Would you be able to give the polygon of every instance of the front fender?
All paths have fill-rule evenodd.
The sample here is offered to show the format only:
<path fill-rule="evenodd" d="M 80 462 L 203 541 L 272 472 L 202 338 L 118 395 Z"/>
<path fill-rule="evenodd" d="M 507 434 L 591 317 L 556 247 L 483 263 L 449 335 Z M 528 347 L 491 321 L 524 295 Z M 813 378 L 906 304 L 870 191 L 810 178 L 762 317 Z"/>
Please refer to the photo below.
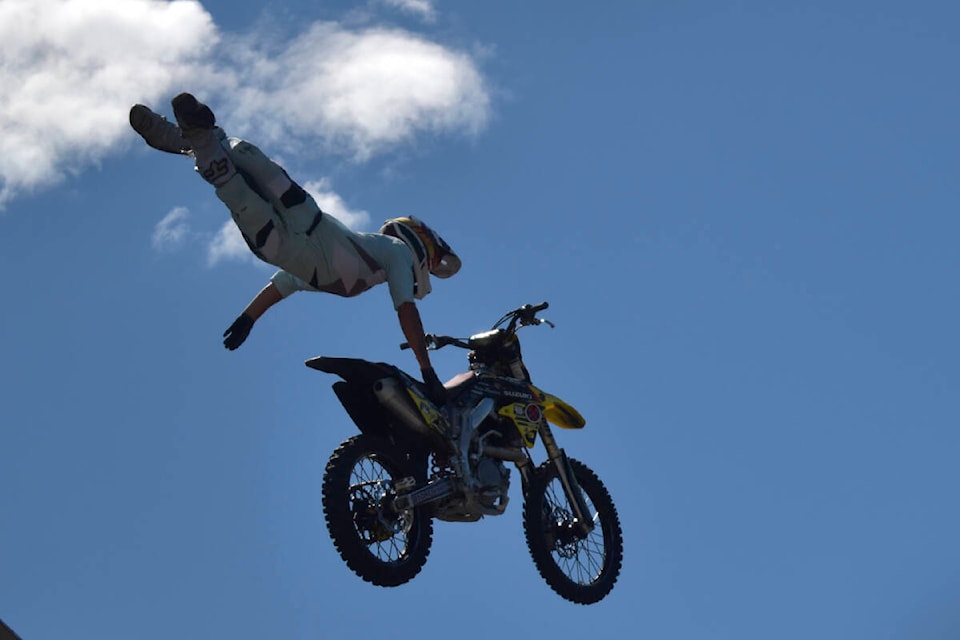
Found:
<path fill-rule="evenodd" d="M 544 415 L 549 422 L 561 428 L 568 429 L 580 429 L 584 427 L 586 422 L 582 415 L 571 405 L 567 403 L 558 397 L 548 393 L 544 393 L 545 397 L 544 404 Z"/>

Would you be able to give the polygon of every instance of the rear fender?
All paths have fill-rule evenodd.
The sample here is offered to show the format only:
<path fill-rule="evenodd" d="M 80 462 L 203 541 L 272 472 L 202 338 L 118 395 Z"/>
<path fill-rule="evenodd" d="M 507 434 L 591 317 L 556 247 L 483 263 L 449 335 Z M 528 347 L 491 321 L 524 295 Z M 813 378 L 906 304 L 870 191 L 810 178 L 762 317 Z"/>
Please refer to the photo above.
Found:
<path fill-rule="evenodd" d="M 392 418 L 384 407 L 377 401 L 370 386 L 342 381 L 338 381 L 331 386 L 337 397 L 352 420 L 361 432 L 369 435 L 392 438 L 394 430 L 389 427 Z"/>
<path fill-rule="evenodd" d="M 376 363 L 354 358 L 340 358 L 320 356 L 305 361 L 305 365 L 316 370 L 340 376 L 343 380 L 353 383 L 371 385 L 377 380 L 390 376 L 399 377 L 405 375 L 400 370 L 393 366 L 385 363 Z"/>
<path fill-rule="evenodd" d="M 390 377 L 406 380 L 411 378 L 392 365 L 351 358 L 334 358 L 321 356 L 306 361 L 306 366 L 327 373 L 337 375 L 343 379 L 331 385 L 337 397 L 353 422 L 362 433 L 385 438 L 393 443 L 408 449 L 415 449 L 421 446 L 418 440 L 411 436 L 408 429 L 396 422 L 396 418 L 378 401 L 373 391 L 374 382 Z"/>

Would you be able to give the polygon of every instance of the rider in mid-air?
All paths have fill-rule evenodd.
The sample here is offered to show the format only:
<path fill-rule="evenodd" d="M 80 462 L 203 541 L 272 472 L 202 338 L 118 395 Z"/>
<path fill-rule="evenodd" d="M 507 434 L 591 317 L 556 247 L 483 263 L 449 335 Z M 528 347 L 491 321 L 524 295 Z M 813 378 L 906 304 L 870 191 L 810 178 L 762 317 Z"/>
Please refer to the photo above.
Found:
<path fill-rule="evenodd" d="M 273 305 L 298 290 L 329 292 L 350 298 L 386 281 L 404 335 L 415 354 L 430 397 L 439 402 L 445 397 L 443 387 L 432 367 L 426 347 L 421 317 L 414 301 L 431 293 L 430 274 L 445 279 L 457 273 L 462 263 L 447 243 L 427 225 L 412 216 L 387 220 L 377 233 L 354 233 L 334 217 L 321 210 L 313 198 L 288 176 L 286 171 L 250 142 L 227 136 L 217 124 L 213 112 L 189 93 L 181 93 L 171 101 L 177 125 L 140 103 L 130 108 L 130 125 L 152 147 L 167 152 L 194 156 L 197 173 L 216 188 L 216 195 L 226 204 L 251 251 L 259 258 L 280 268 L 224 333 L 224 345 L 232 351 L 243 343 L 255 322 Z"/>

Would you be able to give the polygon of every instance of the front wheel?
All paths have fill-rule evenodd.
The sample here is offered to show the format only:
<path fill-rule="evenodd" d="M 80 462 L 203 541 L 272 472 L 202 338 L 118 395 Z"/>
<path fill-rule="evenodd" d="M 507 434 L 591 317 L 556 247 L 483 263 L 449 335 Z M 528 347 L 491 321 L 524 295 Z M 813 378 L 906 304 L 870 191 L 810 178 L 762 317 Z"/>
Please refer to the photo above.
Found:
<path fill-rule="evenodd" d="M 364 580 L 380 586 L 396 586 L 406 583 L 418 574 L 426 562 L 432 542 L 432 519 L 423 509 L 394 510 L 393 502 L 397 495 L 395 483 L 402 478 L 417 475 L 418 470 L 383 439 L 366 435 L 357 435 L 343 442 L 330 458 L 323 477 L 322 499 L 328 530 L 336 548 L 347 566 Z"/>
<path fill-rule="evenodd" d="M 607 490 L 594 472 L 577 460 L 569 459 L 570 466 L 588 509 L 585 515 L 592 521 L 592 530 L 585 534 L 577 522 L 558 475 L 555 463 L 549 461 L 542 463 L 532 477 L 524 501 L 524 528 L 529 550 L 538 571 L 551 588 L 563 598 L 579 604 L 592 604 L 604 598 L 613 588 L 621 570 L 623 549 L 622 532 L 616 508 Z"/>

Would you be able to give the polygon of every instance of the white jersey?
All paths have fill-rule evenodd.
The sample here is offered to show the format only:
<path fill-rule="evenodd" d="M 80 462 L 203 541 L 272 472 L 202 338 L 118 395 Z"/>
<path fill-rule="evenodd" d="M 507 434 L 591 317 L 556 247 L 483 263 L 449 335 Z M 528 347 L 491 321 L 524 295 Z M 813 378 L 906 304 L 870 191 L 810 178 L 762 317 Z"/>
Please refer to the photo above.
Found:
<path fill-rule="evenodd" d="M 343 296 L 354 296 L 386 280 L 395 309 L 405 302 L 414 302 L 413 258 L 406 244 L 396 238 L 386 235 L 354 232 L 328 213 L 322 212 L 312 197 L 291 181 L 285 172 L 252 144 L 235 138 L 227 138 L 224 142 L 238 173 L 217 189 L 217 195 L 227 206 L 250 249 L 263 260 L 281 268 L 271 279 L 284 298 L 297 290 L 323 291 Z"/>

